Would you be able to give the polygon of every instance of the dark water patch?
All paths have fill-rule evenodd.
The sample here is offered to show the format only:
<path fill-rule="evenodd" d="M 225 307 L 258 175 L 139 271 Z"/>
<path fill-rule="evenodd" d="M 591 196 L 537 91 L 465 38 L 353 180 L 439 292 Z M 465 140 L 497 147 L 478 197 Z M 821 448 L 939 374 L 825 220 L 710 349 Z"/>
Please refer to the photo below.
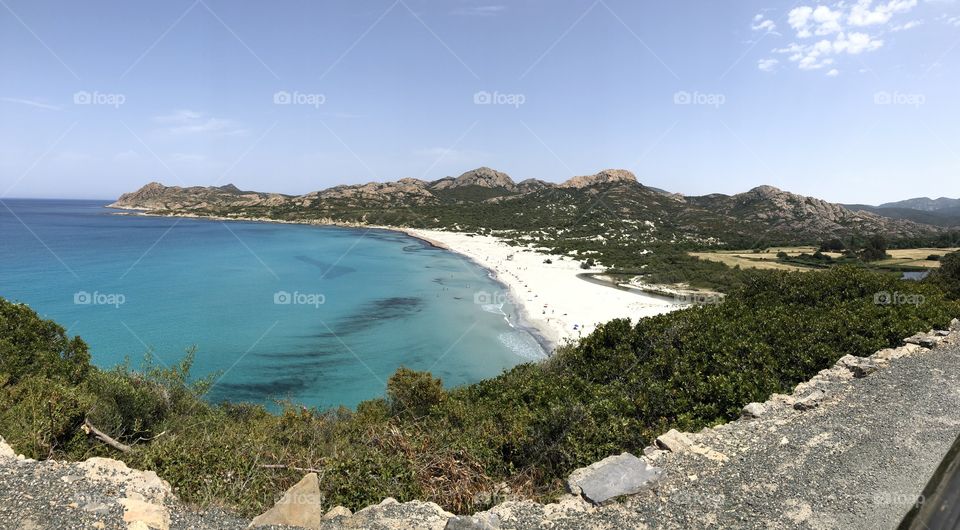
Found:
<path fill-rule="evenodd" d="M 328 263 L 306 256 L 301 255 L 294 258 L 298 260 L 317 267 L 323 271 L 321 278 L 328 279 L 332 279 L 356 272 L 356 268 L 333 264 Z"/>
<path fill-rule="evenodd" d="M 232 383 L 219 383 L 214 394 L 218 399 L 225 399 L 231 401 L 247 401 L 262 402 L 272 398 L 283 398 L 297 394 L 310 387 L 312 382 L 301 378 L 279 378 L 268 381 L 260 382 Z"/>
<path fill-rule="evenodd" d="M 425 304 L 423 299 L 416 297 L 392 297 L 388 298 L 378 299 L 363 305 L 359 310 L 335 322 L 331 330 L 316 335 L 317 338 L 334 339 L 366 331 L 384 322 L 406 318 L 422 310 Z"/>

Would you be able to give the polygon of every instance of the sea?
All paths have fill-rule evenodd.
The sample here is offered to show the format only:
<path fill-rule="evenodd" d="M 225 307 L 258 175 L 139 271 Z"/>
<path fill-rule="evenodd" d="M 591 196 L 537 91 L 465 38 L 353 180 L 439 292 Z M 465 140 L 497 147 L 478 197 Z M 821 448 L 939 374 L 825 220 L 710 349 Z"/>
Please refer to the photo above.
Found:
<path fill-rule="evenodd" d="M 496 376 L 518 364 L 542 359 L 546 353 L 534 333 L 522 326 L 518 311 L 488 271 L 464 257 L 395 231 L 135 215 L 107 208 L 107 201 L 4 199 L 0 202 L 0 297 L 27 304 L 45 318 L 52 319 L 88 344 L 94 364 L 106 369 L 125 362 L 134 368 L 142 367 L 148 353 L 158 367 L 175 365 L 194 349 L 193 378 L 210 377 L 215 382 L 207 396 L 210 401 L 255 402 L 274 408 L 283 400 L 311 407 L 354 406 L 361 401 L 384 396 L 387 379 L 400 367 L 432 372 L 449 388 Z"/>

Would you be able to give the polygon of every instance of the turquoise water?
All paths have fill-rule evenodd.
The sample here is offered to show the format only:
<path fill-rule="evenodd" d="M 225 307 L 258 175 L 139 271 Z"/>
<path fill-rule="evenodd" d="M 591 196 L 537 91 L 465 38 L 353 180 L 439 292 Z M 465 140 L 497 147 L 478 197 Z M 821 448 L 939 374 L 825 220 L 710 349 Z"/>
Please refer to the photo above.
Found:
<path fill-rule="evenodd" d="M 250 401 L 270 404 L 278 398 L 321 407 L 348 405 L 383 395 L 385 380 L 400 366 L 432 371 L 449 387 L 491 377 L 516 364 L 543 357 L 543 350 L 529 333 L 510 324 L 516 308 L 476 304 L 475 294 L 502 290 L 483 269 L 466 259 L 404 235 L 388 231 L 119 215 L 99 201 L 5 200 L 0 205 L 0 296 L 27 304 L 89 342 L 94 363 L 107 368 L 129 358 L 136 366 L 149 349 L 165 365 L 179 360 L 189 346 L 198 348 L 193 375 L 220 374 L 209 398 L 216 400 Z"/>

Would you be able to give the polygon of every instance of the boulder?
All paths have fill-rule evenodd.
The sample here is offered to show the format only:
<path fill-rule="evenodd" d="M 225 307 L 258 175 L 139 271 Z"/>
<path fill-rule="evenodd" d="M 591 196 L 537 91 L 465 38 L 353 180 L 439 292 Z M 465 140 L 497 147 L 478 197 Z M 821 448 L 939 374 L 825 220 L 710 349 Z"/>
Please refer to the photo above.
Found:
<path fill-rule="evenodd" d="M 960 319 L 954 318 L 951 322 L 949 327 L 950 331 L 960 331 Z"/>
<path fill-rule="evenodd" d="M 600 504 L 619 496 L 635 494 L 654 483 L 662 473 L 660 469 L 650 466 L 642 460 L 627 452 L 618 455 L 609 457 L 584 468 L 577 469 L 568 477 L 568 489 L 575 495 L 579 494 L 594 504 Z"/>
<path fill-rule="evenodd" d="M 741 415 L 746 418 L 758 418 L 762 416 L 766 413 L 766 407 L 760 403 L 755 402 L 747 404 L 745 407 L 743 407 Z"/>
<path fill-rule="evenodd" d="M 826 394 L 823 390 L 817 389 L 804 397 L 799 399 L 794 403 L 793 407 L 797 410 L 803 411 L 812 409 L 820 405 L 823 400 L 826 396 Z"/>
<path fill-rule="evenodd" d="M 927 348 L 933 348 L 939 343 L 942 337 L 938 337 L 933 333 L 918 333 L 903 340 L 907 344 L 912 344 Z"/>
<path fill-rule="evenodd" d="M 323 521 L 322 496 L 319 489 L 319 480 L 316 473 L 309 473 L 299 482 L 286 491 L 280 500 L 269 510 L 253 519 L 249 527 L 276 525 L 281 525 L 301 527 L 311 529 L 319 528 Z"/>
<path fill-rule="evenodd" d="M 666 450 L 673 452 L 681 452 L 689 448 L 693 443 L 689 437 L 675 429 L 669 431 L 656 439 L 656 444 Z"/>

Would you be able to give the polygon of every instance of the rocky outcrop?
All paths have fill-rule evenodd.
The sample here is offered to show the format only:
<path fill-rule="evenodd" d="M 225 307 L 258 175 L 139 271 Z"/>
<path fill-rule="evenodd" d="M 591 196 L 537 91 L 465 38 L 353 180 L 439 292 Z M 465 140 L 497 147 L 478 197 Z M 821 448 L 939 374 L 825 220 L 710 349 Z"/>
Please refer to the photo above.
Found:
<path fill-rule="evenodd" d="M 447 178 L 436 181 L 430 185 L 430 188 L 436 190 L 453 189 L 468 186 L 477 186 L 485 188 L 501 188 L 511 192 L 516 191 L 517 187 L 513 180 L 505 173 L 486 167 L 482 167 L 464 173 L 455 178 Z"/>
<path fill-rule="evenodd" d="M 637 180 L 634 174 L 630 171 L 619 169 L 607 169 L 593 175 L 585 176 L 577 176 L 570 179 L 559 185 L 562 188 L 574 188 L 579 189 L 592 186 L 620 184 L 637 184 Z"/>

